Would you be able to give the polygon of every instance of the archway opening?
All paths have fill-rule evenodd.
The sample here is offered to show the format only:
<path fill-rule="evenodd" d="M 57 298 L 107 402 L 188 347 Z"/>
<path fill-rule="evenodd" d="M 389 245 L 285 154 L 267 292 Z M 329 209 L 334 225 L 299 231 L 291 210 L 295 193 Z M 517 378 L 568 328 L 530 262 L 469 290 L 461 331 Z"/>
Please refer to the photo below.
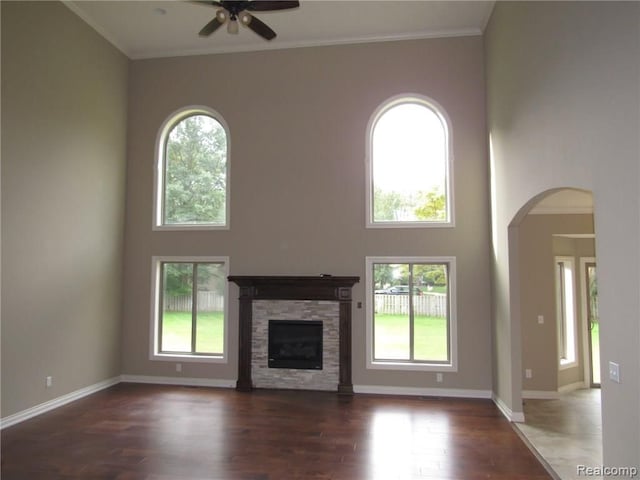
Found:
<path fill-rule="evenodd" d="M 522 207 L 509 226 L 511 307 L 512 320 L 520 330 L 520 348 L 521 372 L 514 372 L 520 385 L 525 423 L 518 426 L 557 473 L 569 464 L 576 465 L 602 454 L 602 436 L 600 394 L 599 335 L 600 323 L 597 306 L 597 280 L 596 235 L 593 216 L 594 207 L 592 192 L 571 188 L 548 190 L 534 197 Z M 573 452 L 589 452 L 590 458 L 572 458 Z M 558 441 L 549 442 L 550 433 Z"/>

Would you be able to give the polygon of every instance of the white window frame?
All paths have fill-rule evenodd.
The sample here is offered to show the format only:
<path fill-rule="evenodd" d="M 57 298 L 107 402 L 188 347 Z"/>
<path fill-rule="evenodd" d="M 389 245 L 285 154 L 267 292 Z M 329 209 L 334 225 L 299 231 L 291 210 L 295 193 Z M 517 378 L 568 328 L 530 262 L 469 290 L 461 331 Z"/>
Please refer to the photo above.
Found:
<path fill-rule="evenodd" d="M 149 345 L 150 351 L 150 360 L 204 363 L 228 363 L 229 354 L 228 349 L 229 323 L 228 316 L 229 292 L 227 280 L 224 289 L 224 328 L 223 351 L 222 355 L 195 355 L 183 353 L 160 353 L 159 348 L 160 309 L 161 289 L 161 263 L 224 263 L 225 278 L 229 273 L 229 257 L 225 256 L 153 256 L 151 264 L 151 302 L 150 341 Z"/>
<path fill-rule="evenodd" d="M 154 175 L 153 230 L 164 231 L 222 230 L 230 230 L 230 172 L 231 164 L 230 160 L 231 142 L 230 131 L 225 119 L 216 111 L 206 106 L 194 105 L 179 109 L 169 115 L 160 128 L 156 140 Z M 195 115 L 205 115 L 213 118 L 224 128 L 226 136 L 226 174 L 225 223 L 220 225 L 203 223 L 195 224 L 163 224 L 164 210 L 164 188 L 166 144 L 171 130 L 184 119 Z"/>
<path fill-rule="evenodd" d="M 374 112 L 370 118 L 367 126 L 366 141 L 366 228 L 450 228 L 455 227 L 455 220 L 453 168 L 454 157 L 453 152 L 453 137 L 451 123 L 447 113 L 438 102 L 424 95 L 413 93 L 406 93 L 393 96 L 382 103 Z M 447 216 L 446 221 L 412 221 L 376 222 L 373 218 L 374 207 L 373 190 L 373 135 L 376 124 L 387 111 L 397 106 L 406 103 L 414 103 L 419 104 L 433 111 L 440 119 L 444 127 L 446 144 L 445 153 L 445 188 Z"/>
<path fill-rule="evenodd" d="M 556 301 L 557 335 L 558 335 L 558 364 L 559 370 L 562 370 L 578 366 L 578 309 L 577 296 L 578 280 L 574 257 L 568 256 L 554 256 L 554 262 Z M 559 281 L 558 265 L 561 263 L 571 272 L 571 286 L 570 291 L 566 291 L 566 284 Z M 565 323 L 566 331 L 564 331 L 562 318 L 565 318 Z M 564 351 L 568 352 L 568 357 L 563 357 Z M 563 346 L 563 338 L 567 342 Z M 564 284 L 565 290 L 563 291 Z"/>
<path fill-rule="evenodd" d="M 423 371 L 446 372 L 458 372 L 457 314 L 456 289 L 456 257 L 450 256 L 366 256 L 365 261 L 366 315 L 366 368 L 378 370 Z M 413 263 L 418 264 L 448 264 L 448 277 L 449 323 L 450 358 L 448 363 L 433 363 L 396 360 L 398 361 L 384 361 L 374 360 L 374 289 L 373 266 L 380 263 L 403 264 Z"/>

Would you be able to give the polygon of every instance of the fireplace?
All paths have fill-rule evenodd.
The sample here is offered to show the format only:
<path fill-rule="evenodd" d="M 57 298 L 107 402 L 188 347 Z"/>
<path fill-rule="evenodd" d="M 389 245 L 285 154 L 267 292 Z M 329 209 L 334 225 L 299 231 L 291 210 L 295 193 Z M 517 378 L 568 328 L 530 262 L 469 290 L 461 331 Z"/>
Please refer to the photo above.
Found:
<path fill-rule="evenodd" d="M 313 369 L 322 369 L 323 326 L 322 321 L 269 320 L 268 333 L 268 368 Z"/>
<path fill-rule="evenodd" d="M 352 286 L 359 281 L 359 277 L 335 277 L 330 275 L 312 276 L 233 276 L 227 278 L 239 286 L 238 378 L 235 389 L 248 392 L 254 388 L 254 377 L 258 388 L 291 388 L 321 390 L 336 390 L 341 394 L 353 394 L 353 387 L 351 377 L 351 326 Z M 305 370 L 286 368 L 277 371 L 268 367 L 268 344 L 267 333 L 269 320 L 274 318 L 286 320 L 322 321 L 323 361 L 321 369 Z M 277 384 L 272 383 L 275 377 Z"/>

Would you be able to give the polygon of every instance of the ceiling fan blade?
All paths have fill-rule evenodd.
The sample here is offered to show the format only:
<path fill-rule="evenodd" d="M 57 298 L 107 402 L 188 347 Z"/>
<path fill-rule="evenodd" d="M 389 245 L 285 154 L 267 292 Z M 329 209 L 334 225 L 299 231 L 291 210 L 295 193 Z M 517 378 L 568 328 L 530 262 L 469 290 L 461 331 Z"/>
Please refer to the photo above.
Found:
<path fill-rule="evenodd" d="M 246 15 L 249 17 L 248 21 L 244 19 L 243 24 L 245 25 L 257 34 L 266 39 L 267 40 L 271 40 L 276 37 L 276 33 L 268 26 L 263 22 L 254 16 L 247 13 Z"/>
<path fill-rule="evenodd" d="M 223 23 L 219 21 L 217 17 L 215 17 L 201 29 L 199 33 L 200 36 L 208 36 L 210 35 L 220 27 Z"/>
<path fill-rule="evenodd" d="M 248 3 L 244 10 L 253 11 L 273 11 L 280 10 L 291 9 L 299 7 L 299 1 L 295 0 L 294 1 L 286 0 L 255 0 Z"/>
<path fill-rule="evenodd" d="M 217 7 L 222 7 L 221 3 L 217 1 L 207 0 L 188 0 L 189 3 L 206 6 Z"/>

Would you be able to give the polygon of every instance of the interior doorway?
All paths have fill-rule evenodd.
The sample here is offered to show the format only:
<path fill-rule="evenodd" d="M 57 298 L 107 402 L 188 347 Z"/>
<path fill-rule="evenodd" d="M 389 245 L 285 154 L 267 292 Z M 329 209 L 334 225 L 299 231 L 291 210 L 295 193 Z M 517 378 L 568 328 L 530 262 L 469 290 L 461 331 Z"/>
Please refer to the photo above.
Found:
<path fill-rule="evenodd" d="M 514 218 L 509 228 L 512 308 L 520 329 L 521 347 L 521 366 L 520 379 L 524 421 L 517 426 L 559 478 L 573 478 L 576 463 L 602 458 L 601 402 L 599 385 L 601 368 L 599 355 L 600 321 L 597 305 L 597 291 L 596 233 L 593 216 L 593 197 L 591 191 L 563 188 L 544 192 L 531 199 Z M 586 455 L 574 458 L 571 452 L 580 452 Z M 581 427 L 578 433 L 575 427 L 578 423 Z"/>
<path fill-rule="evenodd" d="M 589 369 L 588 376 L 591 388 L 599 388 L 601 384 L 600 355 L 600 334 L 600 319 L 598 311 L 597 265 L 594 258 L 583 259 L 583 293 L 585 300 L 585 308 L 587 332 L 588 362 Z"/>

